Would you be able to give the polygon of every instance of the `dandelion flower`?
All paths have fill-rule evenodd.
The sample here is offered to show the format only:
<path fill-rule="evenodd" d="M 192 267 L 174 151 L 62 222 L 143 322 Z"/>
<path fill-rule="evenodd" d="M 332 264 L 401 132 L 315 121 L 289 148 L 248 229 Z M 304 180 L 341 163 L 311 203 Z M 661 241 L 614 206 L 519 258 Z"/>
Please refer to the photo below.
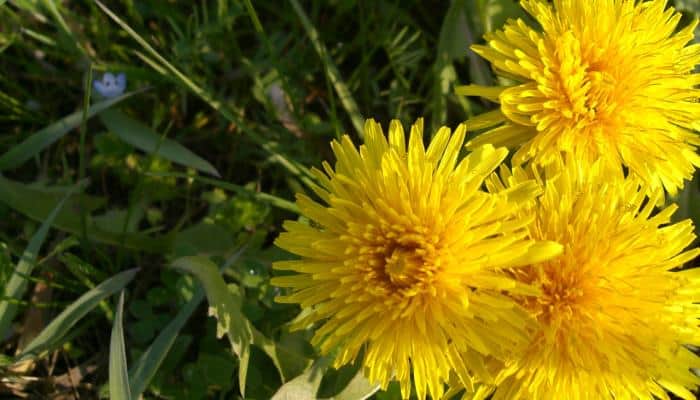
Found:
<path fill-rule="evenodd" d="M 700 249 L 683 251 L 696 237 L 691 219 L 670 225 L 670 218 L 678 206 L 673 205 L 654 213 L 656 199 L 661 195 L 660 189 L 649 195 L 638 177 L 625 178 L 604 168 L 602 163 L 595 163 L 589 172 L 577 163 L 559 161 L 544 170 L 544 194 L 531 206 L 536 217 L 529 228 L 532 239 L 556 241 L 564 246 L 564 254 L 546 261 L 512 269 L 512 276 L 520 282 L 540 288 L 540 296 L 512 296 L 538 321 L 525 352 L 503 363 L 493 400 L 553 399 L 670 399 L 667 390 L 686 400 L 696 398 L 690 391 L 700 380 L 690 369 L 700 365 L 700 361 L 685 345 L 700 345 L 700 331 L 698 327 L 700 292 L 700 269 L 677 270 L 700 253 Z M 539 180 L 540 170 L 515 168 L 512 173 L 502 166 L 500 177 L 491 177 L 487 182 L 490 191 L 497 192 L 535 176 Z M 482 387 L 479 396 L 487 395 L 493 388 Z"/>
<path fill-rule="evenodd" d="M 497 194 L 490 194 L 482 190 L 483 181 L 506 157 L 508 149 L 485 145 L 459 160 L 466 129 L 462 124 L 452 135 L 449 128 L 440 128 L 426 150 L 423 143 L 423 120 L 418 120 L 411 130 L 407 148 L 402 126 L 397 120 L 391 123 L 387 140 L 378 124 L 369 119 L 364 127 L 365 143 L 358 150 L 347 136 L 331 145 L 337 160 L 334 170 L 327 162 L 323 164 L 325 172 L 313 170 L 319 184 L 311 185 L 320 202 L 300 194 L 296 204 L 310 223 L 287 221 L 276 245 L 302 258 L 273 264 L 275 269 L 296 271 L 293 275 L 273 277 L 273 285 L 292 288 L 289 294 L 278 297 L 278 301 L 299 304 L 303 309 L 292 328 L 303 329 L 316 324 L 317 329 L 312 342 L 324 354 L 335 353 L 335 368 L 353 362 L 364 349 L 363 367 L 368 380 L 385 388 L 393 378 L 399 381 L 403 398 L 410 397 L 412 375 L 417 396 L 423 400 L 428 393 L 434 399 L 442 398 L 445 383 L 452 370 L 466 371 L 475 363 L 456 354 L 471 349 L 479 355 L 502 355 L 521 342 L 529 319 L 503 291 L 532 292 L 504 276 L 504 269 L 545 259 L 559 254 L 561 247 L 553 243 L 532 241 L 526 237 L 526 226 L 533 218 L 520 215 L 519 210 L 542 190 L 534 181 L 525 181 Z"/>
<path fill-rule="evenodd" d="M 697 21 L 677 31 L 681 14 L 666 6 L 667 0 L 638 1 L 634 0 L 554 0 L 553 5 L 543 0 L 522 0 L 521 5 L 541 25 L 541 31 L 531 28 L 521 19 L 508 21 L 502 30 L 485 35 L 486 45 L 473 46 L 474 51 L 491 62 L 496 73 L 512 81 L 512 85 L 489 87 L 470 85 L 457 88 L 458 93 L 485 98 L 500 103 L 500 108 L 472 119 L 469 129 L 490 129 L 466 145 L 477 146 L 483 143 L 519 148 L 513 159 L 515 165 L 531 159 L 537 164 L 545 164 L 556 158 L 561 151 L 575 154 L 581 162 L 600 159 L 619 168 L 623 165 L 654 188 L 663 187 L 673 196 L 682 185 L 684 179 L 690 179 L 700 160 L 694 149 L 700 142 L 695 133 L 700 117 L 699 91 L 700 75 L 692 72 L 700 61 L 700 44 L 686 45 L 693 40 Z"/>

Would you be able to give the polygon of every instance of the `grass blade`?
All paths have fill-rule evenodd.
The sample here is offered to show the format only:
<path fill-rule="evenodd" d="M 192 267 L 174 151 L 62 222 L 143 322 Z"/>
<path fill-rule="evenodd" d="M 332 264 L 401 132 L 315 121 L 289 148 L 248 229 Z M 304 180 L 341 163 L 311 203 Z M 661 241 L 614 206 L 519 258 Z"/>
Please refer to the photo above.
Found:
<path fill-rule="evenodd" d="M 123 327 L 122 320 L 123 316 L 124 294 L 122 290 L 119 300 L 115 319 L 111 335 L 110 346 L 109 369 L 109 388 L 111 400 L 131 400 L 131 393 L 129 387 L 129 380 L 127 370 L 127 366 Z"/>
<path fill-rule="evenodd" d="M 101 115 L 100 118 L 107 128 L 118 136 L 124 141 L 135 147 L 149 154 L 155 153 L 159 156 L 178 164 L 220 177 L 219 173 L 210 163 L 177 142 L 167 138 L 163 138 L 148 127 L 140 122 L 131 118 L 117 110 L 105 110 Z"/>
<path fill-rule="evenodd" d="M 3 293 L 5 298 L 21 299 L 26 289 L 27 283 L 27 277 L 30 276 L 37 258 L 40 249 L 54 220 L 62 208 L 66 201 L 78 186 L 76 185 L 67 193 L 63 197 L 54 208 L 31 239 L 29 243 L 5 287 Z M 17 309 L 17 303 L 6 301 L 0 301 L 0 338 L 5 336 L 15 316 Z"/>
<path fill-rule="evenodd" d="M 29 137 L 0 156 L 0 171 L 7 170 L 18 166 L 33 157 L 58 140 L 71 130 L 77 127 L 81 124 L 83 117 L 83 110 L 81 109 L 67 116 L 44 128 Z M 117 97 L 96 103 L 89 107 L 86 114 L 87 119 L 105 110 L 113 105 L 142 91 L 142 90 L 127 93 Z"/>
<path fill-rule="evenodd" d="M 310 173 L 301 165 L 291 161 L 284 155 L 276 150 L 274 146 L 268 141 L 256 132 L 255 128 L 262 129 L 266 127 L 254 127 L 233 111 L 233 107 L 227 105 L 218 100 L 209 90 L 205 90 L 190 79 L 162 56 L 144 39 L 126 23 L 98 0 L 94 0 L 98 7 L 122 28 L 168 71 L 170 72 L 175 79 L 186 87 L 229 121 L 241 127 L 241 129 L 248 137 L 262 148 L 273 157 L 275 161 L 281 165 L 295 176 L 299 176 L 302 181 L 309 182 Z M 360 129 L 363 126 L 360 119 Z"/>
<path fill-rule="evenodd" d="M 44 328 L 40 334 L 30 342 L 17 359 L 21 361 L 27 358 L 33 357 L 58 345 L 63 337 L 68 334 L 71 328 L 98 305 L 104 299 L 123 289 L 134 277 L 139 269 L 137 268 L 122 272 L 111 277 L 84 294 L 66 308 Z"/>
<path fill-rule="evenodd" d="M 359 137 L 363 138 L 363 130 L 364 124 L 357 105 L 350 91 L 343 81 L 338 70 L 323 44 L 319 38 L 319 34 L 300 5 L 297 0 L 290 0 L 291 4 L 300 20 L 313 46 L 324 65 L 327 75 L 335 89 L 340 100 L 343 106 L 350 117 Z"/>

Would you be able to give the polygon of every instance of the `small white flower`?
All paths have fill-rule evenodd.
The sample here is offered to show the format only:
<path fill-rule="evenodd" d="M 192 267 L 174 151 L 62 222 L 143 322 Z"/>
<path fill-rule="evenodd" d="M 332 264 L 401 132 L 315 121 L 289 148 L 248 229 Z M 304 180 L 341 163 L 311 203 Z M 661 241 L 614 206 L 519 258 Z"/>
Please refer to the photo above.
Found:
<path fill-rule="evenodd" d="M 124 73 L 120 73 L 115 77 L 112 73 L 108 72 L 103 75 L 102 80 L 95 80 L 93 83 L 94 88 L 98 93 L 104 97 L 109 98 L 115 97 L 122 94 L 126 87 L 126 77 Z"/>

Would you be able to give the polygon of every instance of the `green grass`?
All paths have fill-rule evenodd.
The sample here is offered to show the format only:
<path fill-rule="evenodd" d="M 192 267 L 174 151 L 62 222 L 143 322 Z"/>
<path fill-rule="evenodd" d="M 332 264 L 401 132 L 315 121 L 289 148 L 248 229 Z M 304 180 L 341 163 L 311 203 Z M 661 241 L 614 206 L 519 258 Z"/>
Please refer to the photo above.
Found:
<path fill-rule="evenodd" d="M 244 389 L 246 399 L 265 399 L 318 391 L 318 398 L 353 399 L 372 392 L 353 365 L 335 372 L 309 346 L 309 332 L 289 333 L 285 325 L 299 312 L 296 307 L 274 303 L 275 289 L 270 286 L 271 262 L 288 256 L 272 245 L 283 220 L 297 217 L 293 193 L 303 191 L 310 167 L 332 159 L 328 143 L 346 132 L 358 142 L 364 118 L 375 118 L 386 126 L 394 118 L 406 125 L 423 116 L 432 129 L 444 124 L 453 126 L 490 107 L 487 103 L 454 95 L 454 84 L 487 83 L 494 78 L 487 64 L 467 51 L 469 43 L 521 12 L 514 0 L 396 1 L 377 2 L 348 0 L 263 2 L 220 0 L 189 2 L 158 0 L 89 1 L 15 0 L 0 5 L 0 288 L 11 282 L 13 290 L 0 299 L 1 329 L 0 392 L 37 398 L 105 396 L 111 386 L 124 389 L 113 398 L 236 399 Z M 127 73 L 127 95 L 104 101 L 84 89 L 106 71 Z M 695 180 L 680 197 L 680 216 L 700 220 L 698 184 Z M 217 310 L 227 310 L 236 321 L 219 324 L 207 314 L 206 300 Z M 371 395 L 378 400 L 399 399 L 398 386 Z M 123 311 L 115 295 L 125 288 Z M 695 2 L 676 2 L 692 13 Z"/>

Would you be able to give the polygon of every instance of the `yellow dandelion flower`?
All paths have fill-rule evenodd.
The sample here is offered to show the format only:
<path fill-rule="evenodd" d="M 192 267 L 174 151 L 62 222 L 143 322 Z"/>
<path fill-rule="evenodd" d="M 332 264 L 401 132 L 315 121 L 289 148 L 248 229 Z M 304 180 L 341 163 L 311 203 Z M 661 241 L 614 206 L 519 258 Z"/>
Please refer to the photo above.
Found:
<path fill-rule="evenodd" d="M 638 177 L 626 178 L 611 172 L 600 163 L 595 163 L 589 171 L 576 163 L 558 161 L 544 170 L 515 168 L 512 172 L 501 166 L 500 177 L 493 175 L 487 182 L 490 191 L 496 192 L 543 174 L 544 194 L 531 206 L 536 218 L 528 228 L 533 239 L 557 241 L 564 246 L 563 254 L 547 261 L 513 269 L 512 276 L 520 282 L 540 288 L 540 296 L 512 296 L 538 321 L 525 352 L 502 364 L 493 400 L 603 399 L 670 399 L 667 390 L 684 399 L 696 399 L 690 390 L 700 383 L 700 379 L 691 372 L 691 367 L 699 367 L 700 361 L 685 345 L 700 344 L 700 331 L 698 327 L 700 292 L 700 269 L 673 271 L 700 254 L 700 249 L 683 251 L 695 238 L 692 220 L 670 224 L 670 218 L 678 206 L 673 205 L 655 213 L 654 203 L 661 193 L 658 189 L 647 198 L 647 191 Z M 483 398 L 495 388 L 482 387 L 476 397 Z"/>
<path fill-rule="evenodd" d="M 301 304 L 302 311 L 292 327 L 302 329 L 318 323 L 312 343 L 324 354 L 335 352 L 335 368 L 354 361 L 364 348 L 363 367 L 369 380 L 385 388 L 392 379 L 398 380 L 405 399 L 410 395 L 412 375 L 418 397 L 442 398 L 445 382 L 453 369 L 470 369 L 471 361 L 460 358 L 457 353 L 473 349 L 480 355 L 502 355 L 522 340 L 529 318 L 502 291 L 529 291 L 503 275 L 503 269 L 548 258 L 562 252 L 558 244 L 532 241 L 526 237 L 526 226 L 533 218 L 517 214 L 521 207 L 541 191 L 535 181 L 525 181 L 497 194 L 489 194 L 481 189 L 484 180 L 506 157 L 507 149 L 485 145 L 459 160 L 466 130 L 462 124 L 452 135 L 449 128 L 440 128 L 426 150 L 423 143 L 423 120 L 418 120 L 411 130 L 407 148 L 402 126 L 397 120 L 391 123 L 387 140 L 378 124 L 368 119 L 364 131 L 365 143 L 357 150 L 347 135 L 331 145 L 337 160 L 334 170 L 327 162 L 323 164 L 325 172 L 312 170 L 319 184 L 312 187 L 320 202 L 300 194 L 297 203 L 302 213 L 311 222 L 287 221 L 275 244 L 302 259 L 275 263 L 274 269 L 294 271 L 298 274 L 272 278 L 273 285 L 292 288 L 291 294 L 278 297 L 278 301 Z"/>
<path fill-rule="evenodd" d="M 692 72 L 700 61 L 700 44 L 687 45 L 693 38 L 697 21 L 676 32 L 681 15 L 672 8 L 665 8 L 667 0 L 638 1 L 634 0 L 554 0 L 553 5 L 544 0 L 521 0 L 522 7 L 538 21 L 542 31 L 531 28 L 521 19 L 508 21 L 502 30 L 485 35 L 486 45 L 473 46 L 474 51 L 491 62 L 496 73 L 513 81 L 514 85 L 491 87 L 469 85 L 458 88 L 456 92 L 471 96 L 478 96 L 500 103 L 500 108 L 470 120 L 469 129 L 490 129 L 466 145 L 474 147 L 489 142 L 497 146 L 520 147 L 512 159 L 515 165 L 531 159 L 536 163 L 545 164 L 556 158 L 561 151 L 574 153 L 581 162 L 600 158 L 619 168 L 624 165 L 654 188 L 663 187 L 672 195 L 691 177 L 700 160 L 694 149 L 700 142 L 695 133 L 700 117 L 699 91 L 700 75 Z"/>

